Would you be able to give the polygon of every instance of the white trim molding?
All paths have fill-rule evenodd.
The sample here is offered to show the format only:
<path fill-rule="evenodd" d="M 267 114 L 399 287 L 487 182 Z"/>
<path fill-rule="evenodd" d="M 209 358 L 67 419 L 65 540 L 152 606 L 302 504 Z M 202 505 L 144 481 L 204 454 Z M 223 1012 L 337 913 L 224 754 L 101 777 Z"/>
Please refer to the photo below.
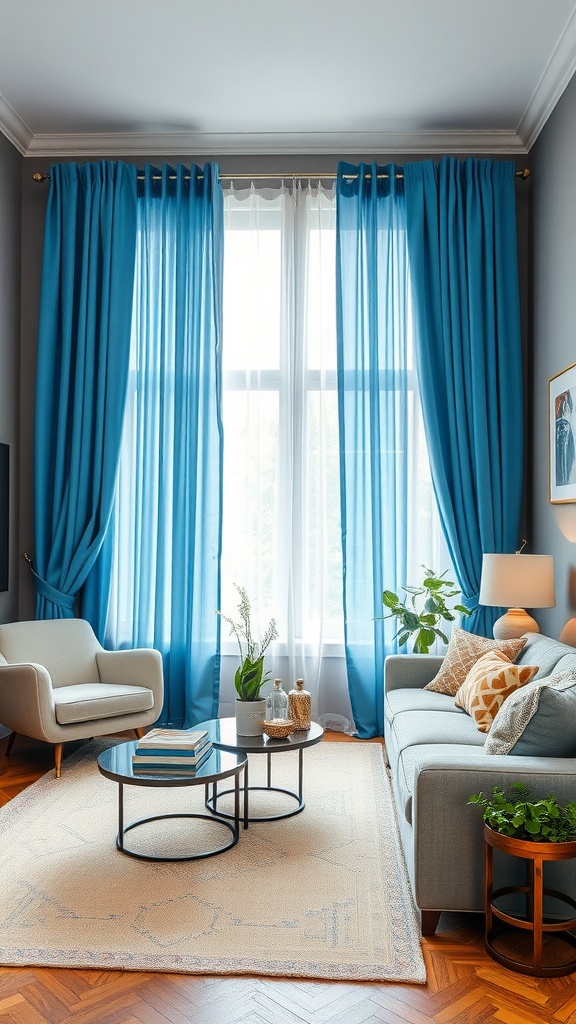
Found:
<path fill-rule="evenodd" d="M 87 157 L 198 154 L 214 156 L 231 155 L 299 155 L 385 153 L 420 154 L 479 153 L 525 154 L 527 150 L 519 136 L 514 131 L 425 131 L 285 133 L 162 133 L 37 135 L 32 137 L 25 155 L 37 157 Z"/>
<path fill-rule="evenodd" d="M 550 58 L 518 127 L 518 135 L 524 140 L 525 152 L 529 152 L 576 71 L 576 12 L 574 10 Z"/>
<path fill-rule="evenodd" d="M 23 156 L 27 155 L 34 137 L 32 132 L 4 97 L 0 93 L 0 130 Z"/>

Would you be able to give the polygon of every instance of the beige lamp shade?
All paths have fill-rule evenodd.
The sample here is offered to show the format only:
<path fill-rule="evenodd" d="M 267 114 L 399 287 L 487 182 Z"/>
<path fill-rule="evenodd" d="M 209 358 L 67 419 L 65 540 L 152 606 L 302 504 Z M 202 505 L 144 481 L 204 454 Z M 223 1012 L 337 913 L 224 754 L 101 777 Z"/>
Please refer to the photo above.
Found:
<path fill-rule="evenodd" d="M 520 636 L 526 632 L 540 632 L 535 620 L 525 612 L 525 608 L 555 607 L 555 593 L 553 557 L 549 555 L 501 554 L 483 554 L 483 561 L 479 603 L 486 606 L 505 607 L 510 610 L 494 624 L 494 636 L 499 639 L 507 639 Z"/>

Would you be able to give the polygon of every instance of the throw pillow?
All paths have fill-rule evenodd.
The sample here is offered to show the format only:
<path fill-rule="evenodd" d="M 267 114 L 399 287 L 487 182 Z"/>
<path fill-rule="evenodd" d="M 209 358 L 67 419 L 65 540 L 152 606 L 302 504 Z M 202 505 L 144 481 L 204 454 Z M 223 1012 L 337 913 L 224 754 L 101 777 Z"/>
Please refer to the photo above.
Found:
<path fill-rule="evenodd" d="M 514 665 L 502 652 L 492 651 L 482 656 L 471 669 L 465 681 L 456 694 L 454 703 L 465 710 L 474 720 L 480 732 L 488 732 L 499 709 L 506 699 L 513 691 L 529 682 L 537 674 L 538 666 Z"/>
<path fill-rule="evenodd" d="M 576 757 L 576 671 L 565 671 L 535 680 L 511 694 L 504 702 L 497 714 L 484 747 L 485 754 L 510 754 L 526 756 L 565 757 Z"/>
<path fill-rule="evenodd" d="M 455 628 L 452 632 L 447 651 L 440 670 L 431 682 L 426 685 L 424 689 L 455 696 L 459 688 L 465 680 L 470 670 L 482 655 L 492 651 L 499 651 L 506 655 L 513 662 L 526 644 L 526 637 L 501 641 L 483 637 L 469 633 L 460 628 Z"/>

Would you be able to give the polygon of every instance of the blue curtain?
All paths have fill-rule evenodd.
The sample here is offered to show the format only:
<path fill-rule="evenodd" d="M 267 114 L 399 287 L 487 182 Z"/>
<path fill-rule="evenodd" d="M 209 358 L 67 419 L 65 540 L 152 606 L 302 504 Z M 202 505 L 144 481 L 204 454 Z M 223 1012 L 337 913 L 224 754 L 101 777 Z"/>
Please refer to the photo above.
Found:
<path fill-rule="evenodd" d="M 223 237 L 223 205 L 217 165 L 146 168 L 138 186 L 138 236 L 131 364 L 115 523 L 93 574 L 95 580 L 113 574 L 112 596 L 106 633 L 110 646 L 152 646 L 161 651 L 164 662 L 165 703 L 160 721 L 180 728 L 217 715 L 220 671 L 220 620 L 214 611 L 220 607 L 220 563 L 222 516 L 221 325 Z M 86 588 L 88 600 L 102 589 L 90 579 Z M 91 605 L 94 614 L 102 614 L 102 607 Z"/>
<path fill-rule="evenodd" d="M 474 611 L 463 627 L 478 634 L 490 635 L 499 610 L 477 606 L 483 552 L 511 552 L 518 546 L 523 474 L 523 396 L 514 163 L 485 160 L 443 158 L 438 165 L 430 161 L 405 165 L 404 182 L 411 277 L 414 298 L 415 338 L 422 405 L 434 487 L 443 529 L 462 592 L 462 601 Z"/>
<path fill-rule="evenodd" d="M 136 169 L 123 163 L 102 163 L 82 165 L 66 164 L 51 166 L 44 246 L 38 344 L 35 437 L 35 555 L 34 576 L 37 589 L 37 618 L 72 617 L 76 598 L 100 550 L 112 508 L 127 385 L 134 274 L 136 226 Z"/>
<path fill-rule="evenodd" d="M 407 260 L 402 179 L 397 177 L 393 165 L 386 168 L 361 164 L 357 167 L 340 163 L 337 178 L 337 352 L 340 447 L 341 513 L 344 583 L 345 644 L 350 700 L 359 736 L 366 738 L 383 733 L 383 667 L 385 655 L 382 592 L 387 588 L 399 590 L 406 578 L 407 525 L 407 424 L 409 405 L 407 353 Z"/>

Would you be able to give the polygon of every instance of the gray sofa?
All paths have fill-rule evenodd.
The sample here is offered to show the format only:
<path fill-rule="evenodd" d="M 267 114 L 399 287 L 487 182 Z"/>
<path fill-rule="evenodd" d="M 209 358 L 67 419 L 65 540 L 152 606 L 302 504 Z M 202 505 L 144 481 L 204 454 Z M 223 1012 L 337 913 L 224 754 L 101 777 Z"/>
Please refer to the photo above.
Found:
<path fill-rule="evenodd" d="M 490 793 L 495 785 L 507 790 L 514 781 L 524 782 L 537 797 L 553 793 L 561 803 L 576 799 L 576 758 L 510 756 L 484 754 L 485 734 L 479 732 L 471 716 L 454 705 L 454 697 L 422 689 L 436 674 L 442 661 L 439 656 L 410 654 L 389 656 L 385 663 L 385 743 L 404 854 L 415 902 L 421 913 L 423 935 L 434 934 L 441 911 L 480 912 L 484 910 L 484 851 L 482 811 L 477 805 L 467 805 L 469 795 L 476 792 Z M 531 633 L 516 663 L 540 666 L 536 679 L 567 669 L 576 670 L 576 650 L 546 636 Z M 576 861 L 546 865 L 546 884 L 576 897 Z M 523 883 L 523 863 L 504 856 L 498 865 L 500 885 Z"/>

